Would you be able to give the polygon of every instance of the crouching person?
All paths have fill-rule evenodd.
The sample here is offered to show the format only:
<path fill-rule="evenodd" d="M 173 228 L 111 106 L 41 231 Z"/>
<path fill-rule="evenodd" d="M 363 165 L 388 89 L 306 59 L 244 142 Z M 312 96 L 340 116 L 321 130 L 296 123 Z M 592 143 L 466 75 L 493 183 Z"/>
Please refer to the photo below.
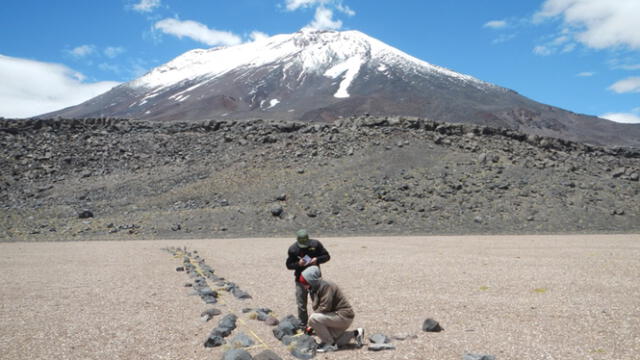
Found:
<path fill-rule="evenodd" d="M 300 276 L 299 281 L 310 293 L 312 301 L 312 306 L 314 313 L 309 317 L 308 324 L 314 331 L 321 341 L 317 351 L 322 352 L 336 351 L 340 347 L 347 344 L 354 338 L 358 347 L 363 347 L 364 331 L 361 327 L 352 331 L 346 331 L 352 323 L 355 315 L 353 309 L 340 289 L 335 283 L 322 279 L 320 271 L 317 266 L 311 266 L 304 270 Z"/>

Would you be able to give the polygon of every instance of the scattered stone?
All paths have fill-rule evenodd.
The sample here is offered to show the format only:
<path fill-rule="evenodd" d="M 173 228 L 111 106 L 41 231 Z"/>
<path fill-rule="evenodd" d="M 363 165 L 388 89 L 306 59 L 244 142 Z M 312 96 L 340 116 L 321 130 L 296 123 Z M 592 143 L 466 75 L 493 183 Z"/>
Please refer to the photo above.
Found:
<path fill-rule="evenodd" d="M 437 321 L 434 320 L 430 318 L 427 318 L 424 322 L 422 328 L 423 331 L 428 332 L 439 332 L 444 330 Z"/>
<path fill-rule="evenodd" d="M 389 338 L 385 335 L 380 333 L 377 333 L 370 336 L 369 337 L 369 341 L 372 343 L 380 344 L 389 343 L 391 342 Z"/>
<path fill-rule="evenodd" d="M 286 201 L 287 199 L 287 194 L 283 193 L 279 195 L 276 198 L 277 201 Z"/>
<path fill-rule="evenodd" d="M 221 311 L 215 308 L 210 308 L 201 313 L 201 317 L 205 322 L 208 321 L 215 316 L 220 315 L 221 313 Z"/>
<path fill-rule="evenodd" d="M 282 206 L 280 205 L 275 205 L 271 207 L 270 211 L 272 215 L 276 217 L 280 217 L 283 213 L 284 210 Z"/>
<path fill-rule="evenodd" d="M 254 357 L 254 360 L 281 360 L 283 359 L 271 350 L 267 349 L 259 353 Z"/>
<path fill-rule="evenodd" d="M 236 325 L 235 323 L 237 318 L 234 314 L 229 314 L 222 318 L 219 322 L 217 327 L 213 329 L 205 341 L 204 346 L 207 347 L 214 347 L 221 346 L 227 342 L 223 338 L 229 336 L 231 332 L 235 329 Z"/>
<path fill-rule="evenodd" d="M 177 269 L 176 270 L 177 272 L 181 272 L 185 270 L 184 267 L 180 266 L 175 268 Z"/>
<path fill-rule="evenodd" d="M 278 340 L 282 340 L 283 337 L 288 335 L 290 336 L 295 334 L 297 330 L 301 328 L 302 324 L 301 324 L 300 320 L 292 315 L 288 315 L 282 318 L 276 328 L 275 327 L 272 331 L 274 335 Z"/>
<path fill-rule="evenodd" d="M 174 231 L 178 231 L 182 229 L 181 224 L 175 224 L 171 226 L 171 230 Z"/>
<path fill-rule="evenodd" d="M 613 178 L 617 178 L 625 174 L 627 168 L 621 167 L 616 169 L 612 172 L 612 176 Z"/>
<path fill-rule="evenodd" d="M 208 348 L 213 347 L 217 347 L 225 344 L 226 342 L 223 337 L 218 335 L 212 334 L 211 333 L 205 341 L 204 346 Z"/>
<path fill-rule="evenodd" d="M 307 360 L 312 358 L 315 356 L 318 345 L 313 337 L 306 334 L 295 336 L 287 335 L 282 338 L 282 342 L 287 346 L 293 356 L 299 359 Z"/>
<path fill-rule="evenodd" d="M 222 360 L 253 360 L 253 358 L 250 354 L 250 353 L 243 349 L 230 349 L 223 354 Z"/>
<path fill-rule="evenodd" d="M 265 323 L 270 326 L 275 326 L 279 324 L 279 320 L 276 318 L 272 316 L 270 316 L 265 319 Z"/>
<path fill-rule="evenodd" d="M 464 354 L 463 359 L 464 360 L 496 360 L 496 357 L 492 355 L 485 355 L 466 353 L 468 354 Z"/>
<path fill-rule="evenodd" d="M 373 343 L 368 345 L 368 350 L 372 351 L 391 350 L 395 350 L 396 348 L 393 344 L 387 343 Z"/>
<path fill-rule="evenodd" d="M 81 219 L 93 218 L 94 216 L 93 212 L 91 210 L 85 209 L 78 214 L 78 217 Z"/>
<path fill-rule="evenodd" d="M 255 342 L 249 337 L 244 333 L 240 333 L 235 336 L 229 340 L 229 344 L 233 347 L 236 348 L 249 347 L 255 344 Z"/>

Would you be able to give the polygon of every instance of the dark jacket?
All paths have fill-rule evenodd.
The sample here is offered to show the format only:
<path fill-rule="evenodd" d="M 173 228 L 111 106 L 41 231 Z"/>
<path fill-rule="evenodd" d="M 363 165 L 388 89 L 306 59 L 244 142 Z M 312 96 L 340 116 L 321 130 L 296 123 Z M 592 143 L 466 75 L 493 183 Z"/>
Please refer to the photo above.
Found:
<path fill-rule="evenodd" d="M 317 266 L 330 260 L 330 255 L 321 242 L 314 239 L 309 239 L 309 246 L 306 248 L 300 248 L 297 241 L 288 248 L 288 256 L 286 260 L 286 267 L 290 270 L 294 270 L 295 281 L 297 282 L 299 277 L 303 270 L 310 266 L 310 265 L 300 267 L 298 263 L 300 259 L 307 255 L 311 258 L 317 258 Z"/>

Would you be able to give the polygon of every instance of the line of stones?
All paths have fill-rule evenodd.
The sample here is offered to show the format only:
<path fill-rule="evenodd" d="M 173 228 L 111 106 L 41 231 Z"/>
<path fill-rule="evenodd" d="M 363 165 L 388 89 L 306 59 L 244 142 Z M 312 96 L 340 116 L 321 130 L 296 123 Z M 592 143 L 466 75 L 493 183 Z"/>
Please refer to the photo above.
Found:
<path fill-rule="evenodd" d="M 250 299 L 250 295 L 236 284 L 216 275 L 214 269 L 206 263 L 204 259 L 200 257 L 197 251 L 188 251 L 186 247 L 182 248 L 169 247 L 164 249 L 175 257 L 182 257 L 182 266 L 177 266 L 176 271 L 185 272 L 193 281 L 189 283 L 185 283 L 185 287 L 190 287 L 194 290 L 191 295 L 198 295 L 205 304 L 209 305 L 218 303 L 219 291 L 226 291 L 238 299 Z M 279 356 L 269 349 L 264 350 L 253 358 L 246 349 L 255 345 L 255 341 L 242 332 L 228 340 L 224 340 L 236 329 L 238 317 L 233 313 L 225 315 L 219 322 L 217 326 L 210 332 L 204 342 L 204 347 L 216 347 L 227 344 L 231 347 L 223 355 L 223 360 L 282 360 Z M 276 325 L 280 322 L 271 315 L 272 311 L 267 308 L 254 309 L 244 308 L 243 313 L 253 312 L 249 316 L 270 325 Z M 205 322 L 222 313 L 219 309 L 211 308 L 201 313 L 201 320 Z M 212 289 L 208 281 L 217 286 L 216 290 Z"/>
<path fill-rule="evenodd" d="M 214 271 L 196 251 L 190 252 L 184 247 L 183 249 L 170 247 L 165 249 L 175 257 L 183 257 L 183 266 L 176 267 L 176 271 L 184 271 L 193 279 L 193 283 L 186 283 L 185 287 L 192 287 L 195 295 L 199 295 L 205 304 L 216 304 L 219 294 L 208 285 L 207 279 L 213 282 L 222 290 L 229 292 L 239 299 L 247 299 L 252 297 L 245 291 L 241 290 L 239 286 L 215 275 Z M 243 308 L 242 313 L 251 313 L 249 317 L 266 323 L 271 326 L 276 326 L 272 331 L 274 336 L 285 345 L 291 354 L 298 359 L 307 360 L 314 358 L 318 345 L 313 337 L 301 331 L 302 325 L 298 318 L 292 315 L 288 315 L 279 320 L 272 315 L 272 311 L 266 307 L 257 309 Z M 252 346 L 256 343 L 245 334 L 241 333 L 230 340 L 231 348 L 224 352 L 222 360 L 282 360 L 279 356 L 269 349 L 265 349 L 254 357 L 245 349 Z M 224 316 L 210 333 L 204 343 L 204 347 L 217 347 L 226 343 L 225 338 L 229 336 L 236 327 L 237 318 L 236 314 L 229 314 Z M 370 343 L 367 348 L 371 351 L 394 350 L 395 346 L 391 343 L 391 339 L 383 334 L 377 333 L 369 337 Z M 436 320 L 428 318 L 423 322 L 422 330 L 426 332 L 439 332 L 444 330 Z M 495 356 L 489 355 L 468 353 L 463 355 L 463 360 L 495 360 Z M 202 321 L 208 321 L 215 316 L 221 314 L 220 310 L 212 308 L 205 311 L 201 314 Z M 406 336 L 393 336 L 397 340 L 405 340 Z"/>

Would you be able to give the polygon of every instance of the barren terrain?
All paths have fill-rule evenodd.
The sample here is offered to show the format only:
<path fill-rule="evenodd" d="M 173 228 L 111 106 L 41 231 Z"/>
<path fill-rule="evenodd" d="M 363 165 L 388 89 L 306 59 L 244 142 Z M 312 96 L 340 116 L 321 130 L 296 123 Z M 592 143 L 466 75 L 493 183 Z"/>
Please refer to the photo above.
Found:
<path fill-rule="evenodd" d="M 349 297 L 356 312 L 355 326 L 365 326 L 368 335 L 379 332 L 391 336 L 405 334 L 418 336 L 402 341 L 394 340 L 397 350 L 373 353 L 365 348 L 315 356 L 319 359 L 461 359 L 465 353 L 491 354 L 500 359 L 636 359 L 640 357 L 640 235 L 609 235 L 374 237 L 331 238 L 319 237 L 331 253 L 333 259 L 323 266 L 323 276 L 338 283 Z M 212 305 L 226 313 L 235 313 L 241 319 L 234 333 L 243 332 L 265 342 L 249 351 L 254 355 L 267 346 L 285 359 L 294 359 L 272 335 L 271 327 L 240 312 L 243 307 L 270 307 L 279 318 L 295 312 L 292 274 L 284 268 L 286 250 L 293 238 L 204 239 L 200 240 L 0 243 L 0 351 L 2 359 L 221 359 L 223 348 L 204 349 L 203 342 L 221 316 L 204 323 L 199 314 L 210 307 L 183 285 L 191 279 L 175 269 L 183 262 L 161 249 L 175 245 L 197 251 L 217 273 L 248 291 L 254 299 L 240 301 L 223 292 L 220 304 Z M 428 316 L 439 321 L 446 331 L 439 333 L 422 333 L 421 324 Z"/>

